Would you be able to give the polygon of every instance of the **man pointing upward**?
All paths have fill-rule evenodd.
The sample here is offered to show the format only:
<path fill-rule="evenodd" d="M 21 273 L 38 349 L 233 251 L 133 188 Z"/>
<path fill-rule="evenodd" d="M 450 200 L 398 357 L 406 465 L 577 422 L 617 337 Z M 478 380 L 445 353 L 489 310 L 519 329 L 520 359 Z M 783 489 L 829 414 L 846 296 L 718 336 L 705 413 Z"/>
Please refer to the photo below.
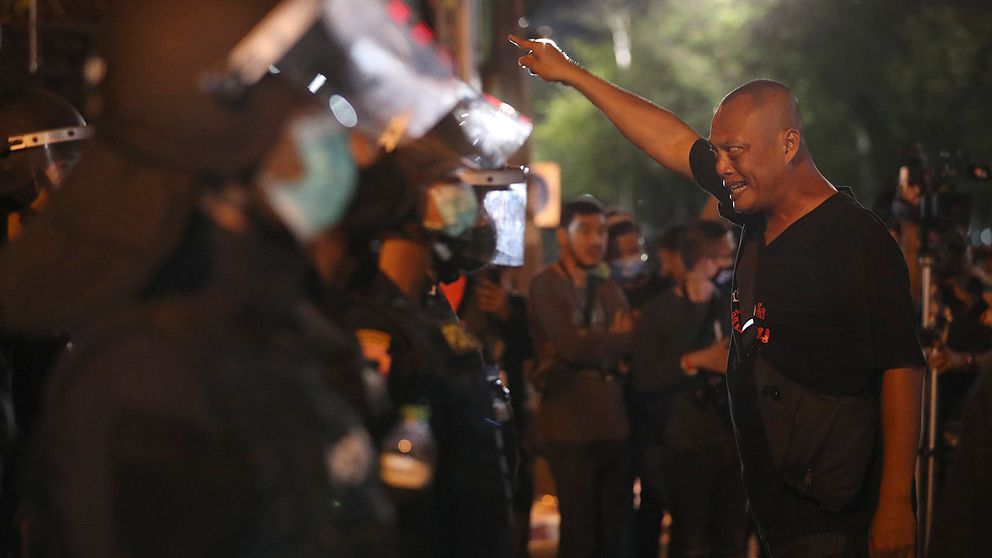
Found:
<path fill-rule="evenodd" d="M 715 110 L 708 142 L 670 111 L 595 76 L 567 57 L 551 40 L 530 41 L 511 35 L 508 39 L 526 52 L 518 61 L 535 76 L 574 87 L 606 115 L 627 139 L 664 167 L 692 179 L 719 201 L 721 214 L 744 229 L 735 272 L 732 320 L 734 335 L 728 377 L 735 429 L 749 505 L 765 544 L 774 558 L 862 557 L 915 557 L 915 520 L 910 499 L 919 432 L 923 355 L 918 341 L 905 261 L 884 225 L 845 191 L 840 193 L 818 170 L 807 147 L 797 99 L 786 85 L 770 80 L 752 80 L 729 93 Z"/>

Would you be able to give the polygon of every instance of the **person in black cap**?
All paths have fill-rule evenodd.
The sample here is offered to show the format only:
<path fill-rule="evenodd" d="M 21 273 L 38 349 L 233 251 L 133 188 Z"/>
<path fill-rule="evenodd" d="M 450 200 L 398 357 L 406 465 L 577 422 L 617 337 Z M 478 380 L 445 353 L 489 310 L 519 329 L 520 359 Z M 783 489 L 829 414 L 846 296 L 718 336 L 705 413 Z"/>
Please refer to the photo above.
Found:
<path fill-rule="evenodd" d="M 796 97 L 785 84 L 765 79 L 749 81 L 726 95 L 715 111 L 708 141 L 669 111 L 598 78 L 572 61 L 551 41 L 531 41 L 511 36 L 509 40 L 526 51 L 519 63 L 544 79 L 570 84 L 602 110 L 628 139 L 665 167 L 694 180 L 719 201 L 721 215 L 743 228 L 732 293 L 732 357 L 727 376 L 736 434 L 750 509 L 771 556 L 911 556 L 915 554 L 916 528 L 911 495 L 919 435 L 923 353 L 920 347 L 905 261 L 885 225 L 853 198 L 832 185 L 818 170 L 811 155 Z"/>
<path fill-rule="evenodd" d="M 79 348 L 57 368 L 48 386 L 31 483 L 30 534 L 31 556 L 392 556 L 390 510 L 377 487 L 376 457 L 369 435 L 339 393 L 336 382 L 359 363 L 350 337 L 325 319 L 319 302 L 321 294 L 306 250 L 321 233 L 339 222 L 359 180 L 347 131 L 290 76 L 292 64 L 281 56 L 312 29 L 311 39 L 321 36 L 321 3 L 227 0 L 212 3 L 209 10 L 190 0 L 141 0 L 110 8 L 101 59 L 88 64 L 89 77 L 96 83 L 101 130 L 60 196 L 0 258 L 0 264 L 17 271 L 3 278 L 2 326 L 24 330 L 56 327 L 70 331 Z M 268 72 L 273 63 L 281 64 L 285 75 Z"/>

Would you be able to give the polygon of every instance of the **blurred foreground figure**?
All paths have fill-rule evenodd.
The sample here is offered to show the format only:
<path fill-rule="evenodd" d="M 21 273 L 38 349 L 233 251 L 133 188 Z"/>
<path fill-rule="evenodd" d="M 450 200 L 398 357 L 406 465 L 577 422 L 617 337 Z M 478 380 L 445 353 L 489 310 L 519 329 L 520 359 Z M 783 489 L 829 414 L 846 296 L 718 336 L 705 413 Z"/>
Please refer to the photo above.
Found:
<path fill-rule="evenodd" d="M 511 497 L 516 445 L 507 395 L 494 368 L 485 367 L 478 340 L 461 324 L 438 285 L 492 264 L 522 265 L 526 190 L 523 170 L 503 167 L 526 140 L 532 127 L 511 107 L 479 93 L 455 76 L 447 55 L 423 40 L 422 25 L 413 18 L 396 27 L 396 3 L 364 0 L 334 0 L 336 21 L 345 5 L 364 17 L 341 20 L 340 33 L 353 38 L 356 47 L 348 51 L 352 76 L 342 91 L 358 112 L 357 129 L 368 130 L 382 148 L 383 156 L 360 170 L 361 187 L 344 224 L 355 265 L 347 284 L 348 304 L 332 310 L 356 335 L 365 359 L 363 416 L 380 448 L 380 475 L 397 512 L 397 536 L 401 555 L 415 557 L 504 557 L 510 554 Z M 383 63 L 368 64 L 373 55 Z"/>
<path fill-rule="evenodd" d="M 992 368 L 987 361 L 979 372 L 966 401 L 962 421 L 958 448 L 945 480 L 937 511 L 930 547 L 929 556 L 933 558 L 961 558 L 992 555 L 992 536 L 988 530 L 992 522 L 992 480 L 989 475 L 992 465 Z"/>
<path fill-rule="evenodd" d="M 913 556 L 916 541 L 915 520 L 911 495 L 919 434 L 923 355 L 918 341 L 906 263 L 884 224 L 849 195 L 839 192 L 818 170 L 811 155 L 796 97 L 786 85 L 762 78 L 745 84 L 726 95 L 715 111 L 708 141 L 669 111 L 598 78 L 571 60 L 552 41 L 530 41 L 510 36 L 511 41 L 526 51 L 519 63 L 546 80 L 567 83 L 592 101 L 632 143 L 664 166 L 693 180 L 719 201 L 720 214 L 743 228 L 731 296 L 732 354 L 727 376 L 736 436 L 750 508 L 766 546 L 774 557 Z"/>
<path fill-rule="evenodd" d="M 392 555 L 388 509 L 376 486 L 376 459 L 368 434 L 333 388 L 357 361 L 348 358 L 349 337 L 322 318 L 316 281 L 304 249 L 341 219 L 359 180 L 346 130 L 298 84 L 268 72 L 270 64 L 292 65 L 280 57 L 308 31 L 322 35 L 320 3 L 222 0 L 204 10 L 198 1 L 140 1 L 110 9 L 102 59 L 91 62 L 87 71 L 100 88 L 94 101 L 103 130 L 61 195 L 1 260 L 17 271 L 5 280 L 3 326 L 24 329 L 67 328 L 80 348 L 61 363 L 48 387 L 32 473 L 31 556 L 85 557 L 348 556 Z M 264 65 L 262 72 L 250 72 L 243 61 Z"/>
<path fill-rule="evenodd" d="M 86 127 L 84 119 L 69 102 L 53 94 L 38 89 L 15 89 L 0 92 L 0 240 L 0 246 L 17 238 L 27 223 L 48 204 L 49 196 L 59 188 L 79 159 L 85 139 L 92 136 L 92 129 Z M 16 548 L 16 512 L 21 494 L 22 469 L 26 454 L 26 440 L 30 437 L 40 402 L 42 387 L 55 360 L 66 346 L 66 336 L 52 331 L 31 336 L 4 334 L 0 339 L 0 471 L 3 483 L 0 489 L 0 549 Z M 11 271 L 6 266 L 0 274 Z"/>

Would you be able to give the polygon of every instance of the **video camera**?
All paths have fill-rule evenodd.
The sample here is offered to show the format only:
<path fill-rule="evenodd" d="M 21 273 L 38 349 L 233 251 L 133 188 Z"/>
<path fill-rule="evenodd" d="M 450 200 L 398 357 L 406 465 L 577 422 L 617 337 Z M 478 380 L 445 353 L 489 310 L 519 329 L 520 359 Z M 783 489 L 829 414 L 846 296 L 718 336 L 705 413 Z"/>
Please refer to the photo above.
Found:
<path fill-rule="evenodd" d="M 927 158 L 917 144 L 908 150 L 909 154 L 900 170 L 898 188 L 893 207 L 893 213 L 919 221 L 930 230 L 943 230 L 949 227 L 964 232 L 970 227 L 972 219 L 972 195 L 958 190 L 959 182 L 992 182 L 992 169 L 988 164 L 963 163 L 961 151 L 940 150 L 937 163 L 933 168 L 926 165 Z"/>

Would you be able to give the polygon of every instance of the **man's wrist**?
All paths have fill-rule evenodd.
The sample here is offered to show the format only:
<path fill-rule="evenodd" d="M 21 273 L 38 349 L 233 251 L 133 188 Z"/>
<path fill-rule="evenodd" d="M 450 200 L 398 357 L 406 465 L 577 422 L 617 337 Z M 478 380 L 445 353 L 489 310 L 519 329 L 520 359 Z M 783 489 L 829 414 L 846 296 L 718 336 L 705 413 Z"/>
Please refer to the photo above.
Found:
<path fill-rule="evenodd" d="M 560 81 L 564 85 L 575 88 L 581 92 L 584 90 L 583 83 L 584 80 L 595 80 L 599 78 L 587 70 L 582 66 L 570 58 L 568 61 L 568 69 L 562 77 Z"/>
<path fill-rule="evenodd" d="M 884 494 L 885 493 L 879 495 L 879 504 L 912 504 L 912 499 L 910 493 Z"/>

